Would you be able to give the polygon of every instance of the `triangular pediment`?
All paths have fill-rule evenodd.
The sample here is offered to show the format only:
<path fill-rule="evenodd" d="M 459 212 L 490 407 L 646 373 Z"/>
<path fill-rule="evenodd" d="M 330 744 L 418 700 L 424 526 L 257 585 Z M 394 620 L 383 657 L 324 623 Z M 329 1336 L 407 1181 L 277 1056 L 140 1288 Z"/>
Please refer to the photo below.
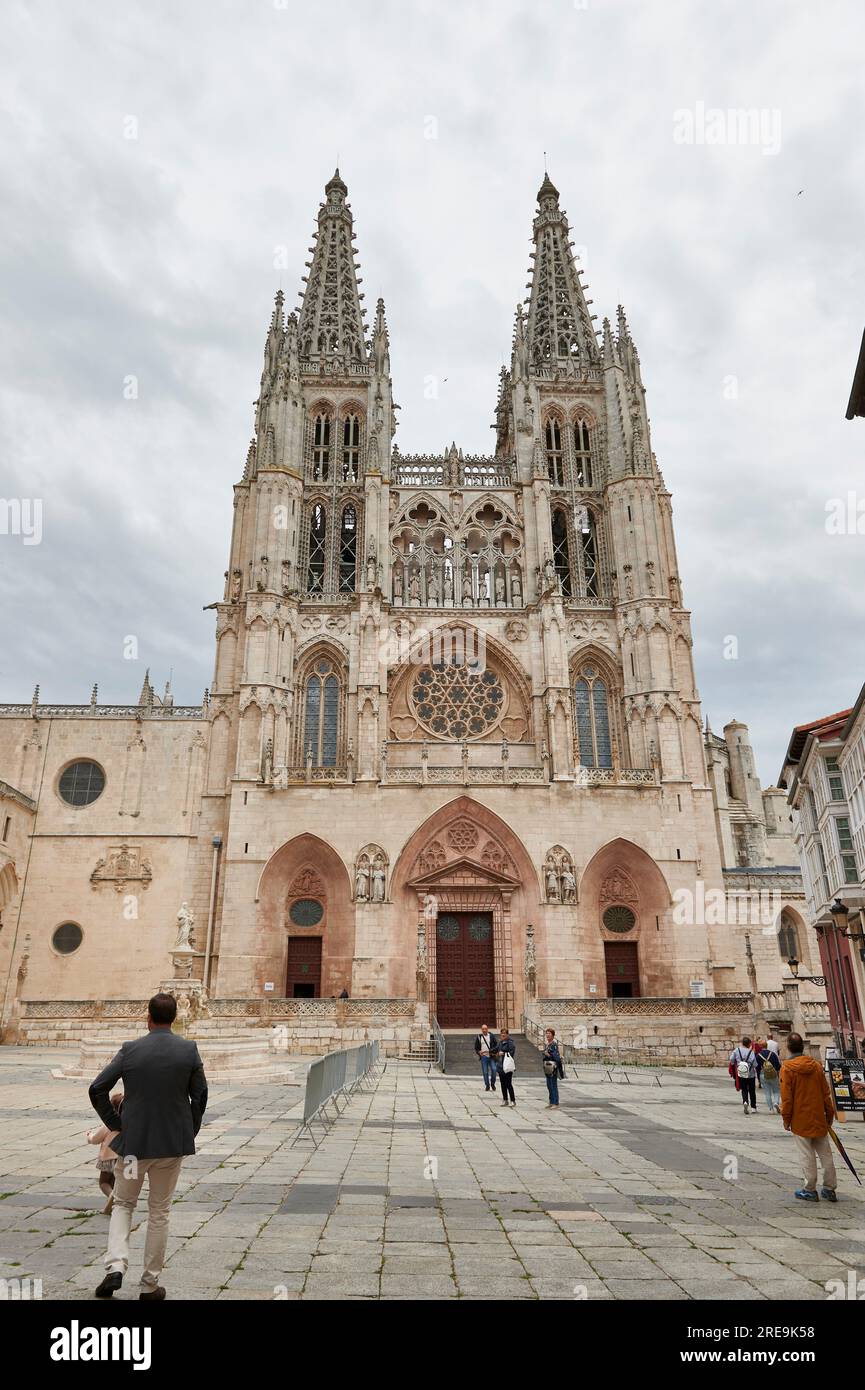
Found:
<path fill-rule="evenodd" d="M 490 888 L 515 889 L 520 886 L 519 880 L 490 866 L 482 865 L 462 855 L 438 868 L 412 879 L 409 886 L 418 890 L 434 891 L 446 887 L 461 886 L 476 886 Z"/>

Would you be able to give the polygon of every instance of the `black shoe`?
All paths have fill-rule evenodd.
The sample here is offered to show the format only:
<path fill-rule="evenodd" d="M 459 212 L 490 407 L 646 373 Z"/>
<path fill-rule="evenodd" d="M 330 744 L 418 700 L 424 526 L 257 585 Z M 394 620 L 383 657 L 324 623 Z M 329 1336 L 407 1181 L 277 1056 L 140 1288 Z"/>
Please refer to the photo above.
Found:
<path fill-rule="evenodd" d="M 825 1186 L 821 1188 L 821 1194 L 822 1198 L 831 1202 L 837 1202 L 837 1196 L 834 1189 L 830 1189 Z"/>
<path fill-rule="evenodd" d="M 158 1286 L 150 1291 L 139 1293 L 139 1301 L 151 1301 L 164 1300 L 166 1297 L 165 1287 Z"/>
<path fill-rule="evenodd" d="M 121 1288 L 123 1275 L 119 1272 L 107 1272 L 100 1284 L 95 1291 L 95 1296 L 99 1298 L 110 1298 L 117 1291 Z"/>

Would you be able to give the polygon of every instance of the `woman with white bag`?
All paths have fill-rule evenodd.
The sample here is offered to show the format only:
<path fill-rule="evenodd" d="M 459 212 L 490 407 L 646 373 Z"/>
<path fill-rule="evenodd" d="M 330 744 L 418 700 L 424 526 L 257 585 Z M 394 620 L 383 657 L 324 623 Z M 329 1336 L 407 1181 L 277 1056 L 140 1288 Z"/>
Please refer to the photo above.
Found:
<path fill-rule="evenodd" d="M 511 1106 L 516 1106 L 513 1087 L 513 1076 L 515 1069 L 515 1045 L 507 1028 L 501 1028 L 497 1054 L 497 1070 L 500 1080 L 502 1099 L 502 1105 L 507 1106 L 510 1101 Z"/>

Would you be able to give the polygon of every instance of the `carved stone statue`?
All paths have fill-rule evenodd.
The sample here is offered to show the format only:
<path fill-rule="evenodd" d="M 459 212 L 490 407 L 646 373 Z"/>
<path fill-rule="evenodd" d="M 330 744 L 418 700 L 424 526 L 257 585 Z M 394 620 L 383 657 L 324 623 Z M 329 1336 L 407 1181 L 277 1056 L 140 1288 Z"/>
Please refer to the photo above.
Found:
<path fill-rule="evenodd" d="M 505 582 L 503 576 L 499 575 L 495 581 L 495 596 L 497 605 L 503 605 L 505 601 Z"/>
<path fill-rule="evenodd" d="M 548 860 L 545 869 L 547 896 L 549 902 L 559 902 L 560 898 L 559 879 L 556 865 L 552 860 Z"/>
<path fill-rule="evenodd" d="M 193 938 L 194 928 L 194 914 L 189 910 L 187 902 L 184 901 L 177 915 L 178 934 L 172 950 L 194 950 L 194 942 Z"/>
<path fill-rule="evenodd" d="M 511 584 L 511 589 L 512 601 L 514 606 L 521 606 L 522 602 L 522 592 L 521 579 L 518 571 L 514 571 L 512 575 Z"/>
<path fill-rule="evenodd" d="M 232 578 L 231 591 L 231 602 L 235 603 L 240 601 L 242 580 L 242 572 L 239 570 L 235 570 Z"/>
<path fill-rule="evenodd" d="M 438 576 L 434 567 L 431 571 L 428 586 L 428 600 L 430 604 L 438 604 L 439 594 L 439 585 Z"/>
<path fill-rule="evenodd" d="M 271 739 L 268 739 L 265 745 L 262 768 L 262 780 L 265 785 L 269 785 L 272 781 L 273 777 L 273 744 Z"/>
<path fill-rule="evenodd" d="M 356 868 L 355 879 L 355 897 L 357 902 L 367 902 L 369 899 L 369 885 L 370 871 L 368 862 L 364 856 L 359 862 Z"/>
<path fill-rule="evenodd" d="M 418 921 L 417 932 L 416 967 L 416 989 L 418 1002 L 426 1002 L 428 997 L 428 963 L 426 925 L 423 915 Z"/>
<path fill-rule="evenodd" d="M 263 591 L 267 589 L 269 574 L 269 562 L 267 556 L 262 556 L 257 569 L 257 573 L 256 586 L 259 591 Z"/>
<path fill-rule="evenodd" d="M 429 893 L 424 896 L 423 903 L 423 920 L 431 928 L 435 923 L 438 913 L 438 900 L 435 894 Z"/>
<path fill-rule="evenodd" d="M 561 898 L 564 903 L 572 904 L 576 902 L 576 879 L 569 861 L 565 861 L 562 866 L 561 879 Z"/>
<path fill-rule="evenodd" d="M 381 903 L 385 901 L 386 880 L 386 874 L 384 860 L 381 855 L 375 857 L 372 873 L 372 901 L 375 903 Z"/>
<path fill-rule="evenodd" d="M 547 588 L 555 588 L 557 580 L 555 566 L 552 557 L 548 554 L 545 558 L 543 568 L 544 581 Z"/>
<path fill-rule="evenodd" d="M 472 583 L 470 574 L 467 571 L 464 575 L 462 585 L 462 594 L 464 603 L 471 603 L 472 597 Z"/>
<path fill-rule="evenodd" d="M 410 577 L 409 586 L 409 596 L 412 603 L 419 602 L 420 598 L 420 585 L 418 572 L 414 571 Z"/>
<path fill-rule="evenodd" d="M 393 594 L 395 599 L 402 599 L 403 593 L 403 576 L 401 566 L 396 566 L 393 572 Z"/>
<path fill-rule="evenodd" d="M 449 568 L 445 570 L 444 579 L 444 598 L 447 603 L 451 602 L 453 598 L 453 579 L 452 572 Z"/>

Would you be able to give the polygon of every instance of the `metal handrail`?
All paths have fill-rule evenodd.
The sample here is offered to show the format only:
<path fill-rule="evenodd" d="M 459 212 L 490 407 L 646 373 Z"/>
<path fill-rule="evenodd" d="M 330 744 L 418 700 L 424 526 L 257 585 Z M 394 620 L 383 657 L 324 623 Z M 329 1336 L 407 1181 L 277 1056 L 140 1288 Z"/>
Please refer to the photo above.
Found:
<path fill-rule="evenodd" d="M 442 1073 L 445 1073 L 446 1050 L 445 1038 L 436 1018 L 434 1016 L 431 1021 L 431 1027 L 436 1049 L 436 1064 Z"/>

